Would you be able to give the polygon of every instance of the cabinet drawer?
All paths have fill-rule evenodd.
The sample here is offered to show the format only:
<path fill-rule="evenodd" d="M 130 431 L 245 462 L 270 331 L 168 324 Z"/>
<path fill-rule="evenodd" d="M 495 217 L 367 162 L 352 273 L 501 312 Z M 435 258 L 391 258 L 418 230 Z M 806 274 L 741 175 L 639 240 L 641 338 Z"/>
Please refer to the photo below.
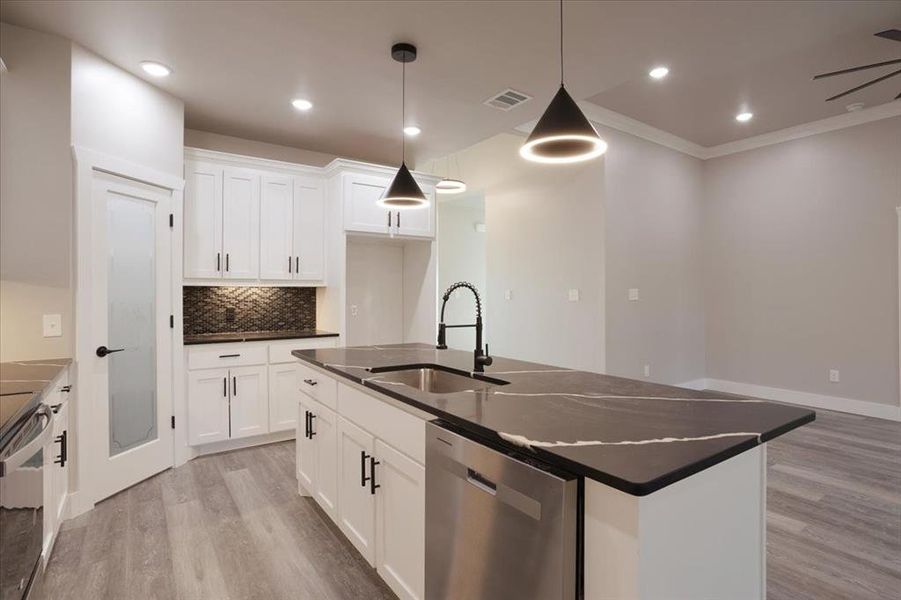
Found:
<path fill-rule="evenodd" d="M 374 397 L 344 384 L 338 384 L 338 413 L 373 434 L 377 437 L 420 463 L 424 465 L 425 455 L 425 421 Z"/>
<path fill-rule="evenodd" d="M 336 411 L 337 407 L 337 383 L 335 379 L 309 367 L 295 358 L 298 362 L 297 368 L 298 374 L 298 379 L 300 390 L 326 407 Z"/>
<path fill-rule="evenodd" d="M 267 344 L 253 345 L 245 343 L 215 345 L 187 349 L 188 363 L 188 370 L 212 368 L 225 368 L 235 366 L 259 365 L 267 363 Z"/>
<path fill-rule="evenodd" d="M 296 339 L 286 341 L 274 342 L 269 344 L 269 364 L 275 364 L 293 362 L 299 360 L 290 353 L 295 350 L 322 348 L 332 348 L 336 347 L 338 337 L 327 337 L 325 338 L 318 338 Z"/>

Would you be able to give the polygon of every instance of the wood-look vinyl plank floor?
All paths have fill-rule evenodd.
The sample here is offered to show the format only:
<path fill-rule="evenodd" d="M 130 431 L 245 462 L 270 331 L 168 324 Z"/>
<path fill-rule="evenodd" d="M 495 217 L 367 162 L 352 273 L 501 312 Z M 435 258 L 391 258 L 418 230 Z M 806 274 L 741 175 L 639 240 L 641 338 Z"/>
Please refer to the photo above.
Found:
<path fill-rule="evenodd" d="M 372 599 L 395 597 L 313 500 L 297 496 L 293 441 L 199 458 L 149 479 L 98 504 L 93 511 L 64 523 L 38 595 L 38 600 L 151 599 L 169 600 Z M 818 421 L 770 442 L 768 449 L 768 599 L 773 600 L 901 600 L 901 423 L 818 410 Z"/>

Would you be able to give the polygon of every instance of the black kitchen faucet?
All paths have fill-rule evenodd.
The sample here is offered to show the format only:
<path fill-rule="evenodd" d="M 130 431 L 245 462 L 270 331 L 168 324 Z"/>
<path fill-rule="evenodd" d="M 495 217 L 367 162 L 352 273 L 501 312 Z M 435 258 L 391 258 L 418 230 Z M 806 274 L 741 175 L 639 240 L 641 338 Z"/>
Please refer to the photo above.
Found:
<path fill-rule="evenodd" d="M 493 364 L 493 359 L 488 353 L 488 344 L 482 351 L 482 330 L 481 301 L 475 286 L 467 282 L 457 282 L 450 286 L 443 295 L 438 333 L 437 349 L 447 349 L 446 340 L 446 328 L 475 328 L 476 335 L 473 372 L 484 372 L 484 367 Z M 474 324 L 465 324 L 445 325 L 444 320 L 445 307 L 452 293 L 459 288 L 465 288 L 470 290 L 474 295 L 476 303 L 476 320 Z"/>

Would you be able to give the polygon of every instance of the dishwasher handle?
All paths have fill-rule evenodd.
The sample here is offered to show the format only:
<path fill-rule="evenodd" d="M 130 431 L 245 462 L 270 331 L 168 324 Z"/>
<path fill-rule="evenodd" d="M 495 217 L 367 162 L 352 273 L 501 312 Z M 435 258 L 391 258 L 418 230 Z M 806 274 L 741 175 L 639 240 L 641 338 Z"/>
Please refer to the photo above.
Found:
<path fill-rule="evenodd" d="M 467 468 L 467 481 L 474 486 L 482 491 L 492 495 L 497 495 L 497 485 L 488 478 L 471 468 Z"/>

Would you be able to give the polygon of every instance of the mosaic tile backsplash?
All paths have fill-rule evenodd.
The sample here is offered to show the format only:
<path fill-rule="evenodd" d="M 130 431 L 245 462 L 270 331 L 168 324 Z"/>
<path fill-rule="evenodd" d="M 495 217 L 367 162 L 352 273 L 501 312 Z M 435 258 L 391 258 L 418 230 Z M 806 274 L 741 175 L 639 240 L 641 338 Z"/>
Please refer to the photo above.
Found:
<path fill-rule="evenodd" d="M 187 286 L 183 288 L 184 335 L 219 333 L 293 330 L 312 330 L 316 328 L 316 288 L 284 287 L 221 287 Z"/>

